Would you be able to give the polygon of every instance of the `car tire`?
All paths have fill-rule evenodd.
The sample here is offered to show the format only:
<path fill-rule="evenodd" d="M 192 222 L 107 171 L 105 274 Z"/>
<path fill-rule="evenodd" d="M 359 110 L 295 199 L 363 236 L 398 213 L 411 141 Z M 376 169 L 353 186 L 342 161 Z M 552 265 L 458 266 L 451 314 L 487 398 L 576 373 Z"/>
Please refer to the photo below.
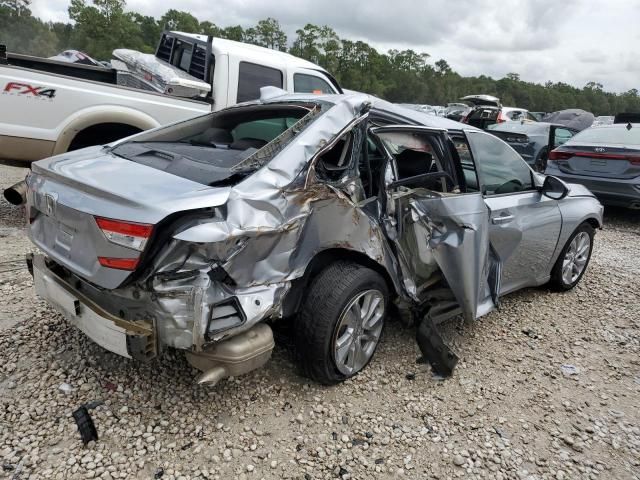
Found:
<path fill-rule="evenodd" d="M 379 342 L 386 314 L 388 301 L 388 290 L 385 280 L 374 270 L 354 263 L 341 261 L 332 264 L 323 270 L 313 279 L 304 299 L 302 306 L 294 325 L 295 345 L 299 364 L 304 375 L 319 383 L 329 385 L 338 383 L 355 375 L 367 366 L 371 359 Z M 371 317 L 365 318 L 367 310 L 371 310 Z M 359 318 L 355 312 L 362 313 Z M 351 361 L 353 369 L 348 368 Z"/>
<path fill-rule="evenodd" d="M 546 169 L 547 162 L 548 156 L 548 149 L 544 146 L 540 151 L 534 163 L 534 170 L 539 173 L 543 173 Z"/>
<path fill-rule="evenodd" d="M 587 268 L 592 254 L 595 231 L 593 227 L 587 223 L 583 223 L 574 231 L 567 241 L 560 254 L 552 270 L 550 285 L 555 289 L 559 291 L 566 291 L 572 289 L 579 283 Z M 586 244 L 589 250 L 583 250 Z"/>

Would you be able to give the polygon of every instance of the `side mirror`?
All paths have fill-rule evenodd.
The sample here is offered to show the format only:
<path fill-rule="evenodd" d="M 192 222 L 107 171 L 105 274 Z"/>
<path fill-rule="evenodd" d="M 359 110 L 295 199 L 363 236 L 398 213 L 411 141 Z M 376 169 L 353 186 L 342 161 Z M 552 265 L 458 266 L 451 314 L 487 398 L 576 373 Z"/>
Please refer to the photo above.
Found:
<path fill-rule="evenodd" d="M 543 184 L 541 190 L 542 195 L 555 200 L 561 200 L 567 196 L 569 192 L 569 190 L 566 184 L 557 178 L 553 176 L 546 176 Z"/>

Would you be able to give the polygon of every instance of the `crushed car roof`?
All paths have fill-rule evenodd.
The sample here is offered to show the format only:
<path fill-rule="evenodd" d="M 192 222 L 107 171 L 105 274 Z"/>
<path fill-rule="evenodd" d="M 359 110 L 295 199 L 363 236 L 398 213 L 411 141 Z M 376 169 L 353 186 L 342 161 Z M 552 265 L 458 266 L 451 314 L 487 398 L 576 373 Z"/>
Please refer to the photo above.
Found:
<path fill-rule="evenodd" d="M 474 127 L 467 125 L 442 117 L 432 115 L 395 104 L 386 101 L 371 95 L 357 92 L 343 94 L 327 94 L 323 95 L 305 94 L 288 94 L 260 101 L 252 102 L 266 104 L 293 101 L 325 102 L 336 105 L 342 102 L 348 103 L 352 105 L 364 104 L 369 102 L 372 108 L 397 115 L 419 125 L 450 130 L 479 130 Z"/>

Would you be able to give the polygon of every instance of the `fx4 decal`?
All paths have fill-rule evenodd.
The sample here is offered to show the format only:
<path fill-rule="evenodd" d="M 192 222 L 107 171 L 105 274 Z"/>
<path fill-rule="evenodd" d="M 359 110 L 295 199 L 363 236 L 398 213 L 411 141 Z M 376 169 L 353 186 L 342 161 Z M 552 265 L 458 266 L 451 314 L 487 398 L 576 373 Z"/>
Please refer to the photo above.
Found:
<path fill-rule="evenodd" d="M 29 96 L 34 96 L 45 99 L 43 98 L 53 99 L 56 94 L 56 90 L 42 86 L 32 86 L 27 84 L 14 82 L 8 82 L 4 88 L 3 93 L 15 94 Z"/>

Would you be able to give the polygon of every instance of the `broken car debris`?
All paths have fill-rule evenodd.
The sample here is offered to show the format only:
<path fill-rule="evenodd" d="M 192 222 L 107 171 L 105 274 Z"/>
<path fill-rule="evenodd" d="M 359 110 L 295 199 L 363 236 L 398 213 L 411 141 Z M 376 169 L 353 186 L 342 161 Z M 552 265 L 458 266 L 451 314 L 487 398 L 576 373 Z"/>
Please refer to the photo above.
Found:
<path fill-rule="evenodd" d="M 534 173 L 504 142 L 475 128 L 403 108 L 362 94 L 337 96 L 287 95 L 245 104 L 152 131 L 102 147 L 93 147 L 35 162 L 27 179 L 26 200 L 30 238 L 43 253 L 32 257 L 35 290 L 92 339 L 115 354 L 146 361 L 168 347 L 186 350 L 188 360 L 203 373 L 198 381 L 209 384 L 253 370 L 268 361 L 274 344 L 270 323 L 292 319 L 301 369 L 310 377 L 327 385 L 353 376 L 366 366 L 376 350 L 386 315 L 392 307 L 417 326 L 420 349 L 438 375 L 449 376 L 457 360 L 438 335 L 437 324 L 458 315 L 472 321 L 495 308 L 501 294 L 550 281 L 560 290 L 577 285 L 588 264 L 595 228 L 602 226 L 602 207 L 586 188 Z"/>

